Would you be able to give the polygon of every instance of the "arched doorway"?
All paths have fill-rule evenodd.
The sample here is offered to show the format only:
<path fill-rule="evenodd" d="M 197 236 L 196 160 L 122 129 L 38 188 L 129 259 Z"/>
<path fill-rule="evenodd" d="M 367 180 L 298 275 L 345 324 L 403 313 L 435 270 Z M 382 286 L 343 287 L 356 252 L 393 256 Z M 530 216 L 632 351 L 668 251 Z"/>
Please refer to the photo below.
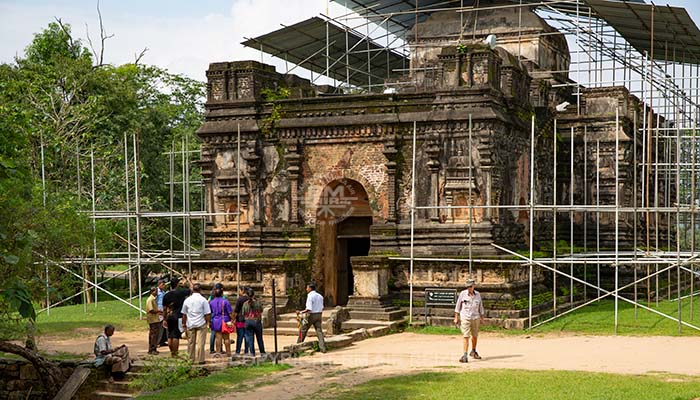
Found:
<path fill-rule="evenodd" d="M 369 230 L 372 223 L 372 216 L 366 191 L 359 182 L 348 179 L 339 179 L 331 182 L 324 188 L 321 194 L 317 210 L 317 230 L 318 236 L 316 261 L 323 278 L 323 291 L 327 306 L 346 305 L 349 296 L 353 294 L 354 282 L 350 258 L 354 256 L 367 256 L 370 248 L 370 239 Z"/>

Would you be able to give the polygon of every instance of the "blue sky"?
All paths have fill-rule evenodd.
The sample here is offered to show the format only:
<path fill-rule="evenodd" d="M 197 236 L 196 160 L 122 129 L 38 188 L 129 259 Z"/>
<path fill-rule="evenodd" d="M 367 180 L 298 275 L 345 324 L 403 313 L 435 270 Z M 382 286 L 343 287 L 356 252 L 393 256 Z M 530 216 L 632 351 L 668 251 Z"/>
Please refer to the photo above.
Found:
<path fill-rule="evenodd" d="M 260 60 L 260 52 L 240 46 L 243 37 L 252 37 L 281 28 L 279 24 L 291 24 L 326 11 L 326 0 L 105 0 L 101 0 L 100 4 L 107 33 L 116 35 L 106 43 L 106 61 L 117 64 L 133 61 L 135 55 L 145 47 L 149 48 L 142 62 L 167 68 L 172 72 L 185 74 L 195 79 L 204 80 L 206 67 L 210 62 L 249 59 Z M 99 36 L 99 30 L 95 0 L 0 0 L 0 62 L 10 62 L 16 54 L 21 54 L 33 35 L 41 30 L 56 17 L 72 25 L 75 36 L 86 38 L 86 23 L 93 40 Z M 672 5 L 686 7 L 696 23 L 700 22 L 700 0 L 672 0 Z M 337 17 L 342 11 L 341 7 L 331 5 L 330 14 Z M 284 63 L 265 56 L 264 61 L 281 67 Z"/>

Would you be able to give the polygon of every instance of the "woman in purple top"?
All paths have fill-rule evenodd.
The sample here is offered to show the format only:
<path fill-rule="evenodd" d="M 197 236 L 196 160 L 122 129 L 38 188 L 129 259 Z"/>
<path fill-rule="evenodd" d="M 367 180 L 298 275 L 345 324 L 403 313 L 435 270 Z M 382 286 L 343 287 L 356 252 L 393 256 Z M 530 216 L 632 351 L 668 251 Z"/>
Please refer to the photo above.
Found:
<path fill-rule="evenodd" d="M 221 289 L 217 290 L 214 298 L 210 300 L 211 316 L 211 327 L 215 334 L 215 350 L 218 352 L 223 354 L 222 347 L 222 340 L 225 347 L 227 356 L 231 356 L 230 341 L 230 337 L 228 333 L 222 333 L 222 326 L 223 324 L 231 321 L 232 306 L 227 299 L 223 297 L 223 285 Z"/>

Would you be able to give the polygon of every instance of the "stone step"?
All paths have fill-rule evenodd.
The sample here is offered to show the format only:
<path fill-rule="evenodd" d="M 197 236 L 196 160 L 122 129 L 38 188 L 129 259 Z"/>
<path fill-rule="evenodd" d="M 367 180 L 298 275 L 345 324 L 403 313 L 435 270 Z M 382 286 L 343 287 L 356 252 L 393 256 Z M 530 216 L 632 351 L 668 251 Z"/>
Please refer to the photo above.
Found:
<path fill-rule="evenodd" d="M 277 334 L 280 336 L 298 336 L 299 332 L 298 328 L 294 327 L 295 328 L 284 328 L 278 327 L 277 330 Z M 273 335 L 274 331 L 273 328 L 265 328 L 264 330 L 264 334 L 267 335 Z"/>
<path fill-rule="evenodd" d="M 397 310 L 400 310 L 400 307 L 389 305 L 379 305 L 381 306 L 373 305 L 365 305 L 359 304 L 348 307 L 348 311 L 372 311 L 385 312 L 389 312 Z"/>
<path fill-rule="evenodd" d="M 129 387 L 130 382 L 128 380 L 124 380 L 111 382 L 105 379 L 105 380 L 99 382 L 98 390 L 100 391 L 114 393 L 133 394 L 137 392 L 137 391 Z"/>
<path fill-rule="evenodd" d="M 288 328 L 297 329 L 299 323 L 295 320 L 279 320 L 278 319 L 277 324 L 278 329 L 284 328 Z"/>
<path fill-rule="evenodd" d="M 351 310 L 349 313 L 351 319 L 370 320 L 395 321 L 403 319 L 406 314 L 405 311 L 396 309 L 398 310 L 386 311 L 378 311 L 362 310 Z"/>
<path fill-rule="evenodd" d="M 131 366 L 129 370 L 129 373 L 137 373 L 142 371 L 144 367 L 144 365 L 143 361 L 139 361 L 141 360 L 137 361 L 132 361 Z"/>
<path fill-rule="evenodd" d="M 135 396 L 131 394 L 127 393 L 122 393 L 107 391 L 94 391 L 91 398 L 97 400 L 118 400 L 135 398 Z"/>
<path fill-rule="evenodd" d="M 215 358 L 206 358 L 205 361 L 204 368 L 211 369 L 222 369 L 227 368 L 231 360 L 231 357 L 223 356 Z"/>
<path fill-rule="evenodd" d="M 391 329 L 395 329 L 399 327 L 403 321 L 387 321 L 373 320 L 355 319 L 351 319 L 342 323 L 341 328 L 344 331 L 352 331 L 363 328 L 368 329 L 376 327 L 388 327 Z"/>
<path fill-rule="evenodd" d="M 296 313 L 286 313 L 284 314 L 279 314 L 278 317 L 278 321 L 281 320 L 296 320 Z M 332 308 L 327 308 L 322 311 L 322 316 L 324 320 L 330 317 L 331 313 L 336 310 Z"/>

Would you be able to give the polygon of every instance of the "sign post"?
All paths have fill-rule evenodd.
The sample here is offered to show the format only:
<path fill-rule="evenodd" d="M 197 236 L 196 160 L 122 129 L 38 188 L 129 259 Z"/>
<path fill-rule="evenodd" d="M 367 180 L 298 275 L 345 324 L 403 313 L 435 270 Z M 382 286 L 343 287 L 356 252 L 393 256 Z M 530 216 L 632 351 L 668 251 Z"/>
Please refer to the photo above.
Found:
<path fill-rule="evenodd" d="M 457 298 L 457 289 L 435 288 L 425 288 L 425 322 L 427 326 L 428 320 L 428 307 L 431 306 L 447 306 L 445 305 L 453 306 L 456 304 Z"/>

